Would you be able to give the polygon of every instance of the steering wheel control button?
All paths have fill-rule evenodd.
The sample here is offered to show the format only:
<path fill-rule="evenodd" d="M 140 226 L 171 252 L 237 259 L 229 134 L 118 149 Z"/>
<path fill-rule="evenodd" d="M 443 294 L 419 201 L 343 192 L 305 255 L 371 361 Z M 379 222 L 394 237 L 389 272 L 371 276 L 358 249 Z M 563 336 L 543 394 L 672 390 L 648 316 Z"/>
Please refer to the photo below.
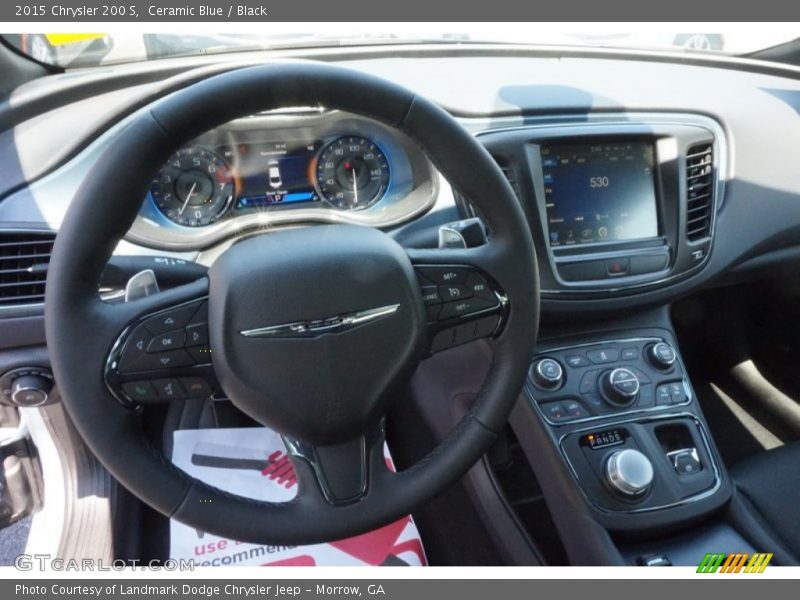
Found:
<path fill-rule="evenodd" d="M 652 464 L 648 458 L 638 450 L 628 448 L 616 451 L 606 460 L 605 474 L 608 483 L 615 492 L 630 498 L 641 497 L 649 490 L 653 480 L 654 472 Z"/>
<path fill-rule="evenodd" d="M 209 335 L 207 323 L 199 323 L 197 324 L 188 326 L 185 331 L 185 345 L 188 347 L 208 345 L 209 343 Z"/>
<path fill-rule="evenodd" d="M 194 364 L 192 357 L 183 350 L 174 350 L 170 351 L 148 354 L 145 355 L 135 362 L 132 369 L 132 372 L 144 371 L 163 370 L 171 369 L 181 367 L 190 366 Z"/>
<path fill-rule="evenodd" d="M 579 355 L 567 355 L 564 360 L 566 364 L 570 367 L 575 368 L 585 367 L 590 365 L 590 363 L 586 357 Z"/>
<path fill-rule="evenodd" d="M 640 383 L 637 377 L 631 370 L 624 368 L 617 368 L 608 371 L 601 376 L 600 389 L 605 399 L 611 404 L 616 407 L 626 407 L 631 405 L 635 400 L 639 392 L 640 387 Z"/>
<path fill-rule="evenodd" d="M 448 302 L 470 298 L 473 294 L 466 286 L 459 284 L 453 284 L 449 285 L 439 286 L 438 291 L 439 295 L 444 302 Z"/>
<path fill-rule="evenodd" d="M 150 341 L 147 347 L 147 353 L 161 352 L 180 348 L 184 346 L 186 342 L 186 333 L 182 330 L 176 330 L 156 336 Z"/>
<path fill-rule="evenodd" d="M 136 381 L 134 382 L 126 382 L 121 385 L 123 391 L 130 400 L 140 402 L 152 402 L 157 401 L 159 397 L 153 385 L 148 381 Z"/>
<path fill-rule="evenodd" d="M 474 272 L 468 275 L 465 285 L 472 295 L 488 300 L 495 301 L 496 299 L 495 295 L 488 283 L 482 276 Z"/>
<path fill-rule="evenodd" d="M 209 398 L 213 393 L 212 389 L 206 380 L 200 377 L 185 377 L 178 379 L 186 393 L 186 398 L 201 399 Z"/>
<path fill-rule="evenodd" d="M 474 297 L 466 299 L 448 302 L 444 302 L 438 317 L 440 321 L 456 317 L 468 315 L 482 311 L 496 306 L 498 302 L 493 302 L 479 298 Z"/>
<path fill-rule="evenodd" d="M 607 349 L 601 349 L 589 351 L 585 354 L 591 362 L 595 364 L 607 364 L 617 362 L 619 359 L 619 352 L 615 349 L 609 348 Z"/>
<path fill-rule="evenodd" d="M 172 309 L 146 320 L 145 325 L 152 335 L 158 335 L 172 330 L 184 328 L 196 313 L 198 309 L 198 305 L 194 303 Z"/>
<path fill-rule="evenodd" d="M 178 380 L 173 378 L 167 378 L 153 380 L 152 383 L 160 400 L 174 400 L 183 399 L 187 397 L 186 393 Z"/>
<path fill-rule="evenodd" d="M 671 345 L 665 342 L 658 342 L 648 347 L 647 355 L 651 363 L 657 368 L 663 370 L 668 370 L 674 365 L 677 359 L 677 353 Z"/>
<path fill-rule="evenodd" d="M 146 355 L 148 347 L 153 336 L 143 324 L 135 328 L 127 340 L 120 358 L 119 369 L 122 372 L 128 372 L 132 371 L 135 364 L 139 359 Z"/>
<path fill-rule="evenodd" d="M 432 283 L 438 286 L 463 285 L 466 281 L 467 277 L 470 273 L 468 269 L 459 267 L 447 268 L 449 267 L 421 267 L 416 270 Z"/>
<path fill-rule="evenodd" d="M 439 290 L 438 286 L 432 285 L 423 285 L 421 287 L 423 303 L 427 306 L 431 306 L 441 304 L 442 300 L 439 294 Z"/>
<path fill-rule="evenodd" d="M 563 382 L 564 376 L 563 370 L 561 364 L 557 361 L 551 358 L 543 358 L 533 363 L 529 371 L 530 378 L 537 387 L 543 390 L 551 391 L 560 387 Z"/>
<path fill-rule="evenodd" d="M 467 317 L 501 307 L 501 302 L 484 277 L 472 268 L 466 267 L 428 267 L 422 266 L 415 269 L 426 313 L 426 321 L 429 323 Z M 443 342 L 438 341 L 433 351 L 438 351 L 446 347 Z M 459 335 L 456 344 L 465 336 Z"/>

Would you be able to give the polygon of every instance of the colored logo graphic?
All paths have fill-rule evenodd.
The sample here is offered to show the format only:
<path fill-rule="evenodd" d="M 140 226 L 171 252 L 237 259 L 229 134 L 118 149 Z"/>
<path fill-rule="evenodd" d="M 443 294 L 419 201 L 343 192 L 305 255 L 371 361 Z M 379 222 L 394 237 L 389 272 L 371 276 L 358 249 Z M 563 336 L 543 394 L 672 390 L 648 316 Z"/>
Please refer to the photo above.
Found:
<path fill-rule="evenodd" d="M 297 480 L 295 472 L 289 458 L 286 454 L 279 451 L 274 451 L 268 458 L 268 465 L 262 470 L 262 474 L 281 485 L 289 489 L 297 484 Z"/>
<path fill-rule="evenodd" d="M 763 573 L 771 560 L 773 553 L 756 553 L 752 554 L 744 553 L 735 553 L 731 554 L 721 553 L 707 553 L 697 568 L 697 573 L 737 573 L 741 572 L 746 573 Z"/>

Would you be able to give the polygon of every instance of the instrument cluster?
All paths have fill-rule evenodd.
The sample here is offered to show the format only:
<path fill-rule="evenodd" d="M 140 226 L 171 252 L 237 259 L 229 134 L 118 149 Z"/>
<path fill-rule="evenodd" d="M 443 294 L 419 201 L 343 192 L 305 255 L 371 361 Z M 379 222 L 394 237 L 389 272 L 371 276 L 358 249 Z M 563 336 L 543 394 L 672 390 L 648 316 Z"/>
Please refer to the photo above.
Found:
<path fill-rule="evenodd" d="M 391 170 L 389 158 L 375 141 L 361 135 L 345 135 L 332 140 L 270 140 L 224 144 L 210 148 L 197 146 L 183 148 L 174 153 L 155 176 L 151 184 L 150 193 L 156 207 L 170 221 L 186 227 L 203 227 L 225 217 L 276 207 L 322 203 L 334 209 L 352 211 L 368 208 L 383 199 L 391 184 Z"/>
<path fill-rule="evenodd" d="M 420 147 L 401 132 L 375 121 L 346 112 L 307 108 L 265 113 L 233 121 L 196 137 L 174 152 L 151 179 L 139 215 L 128 234 L 128 240 L 153 247 L 187 251 L 208 248 L 258 229 L 319 223 L 352 224 L 384 228 L 403 224 L 431 209 L 440 197 L 440 177 Z"/>

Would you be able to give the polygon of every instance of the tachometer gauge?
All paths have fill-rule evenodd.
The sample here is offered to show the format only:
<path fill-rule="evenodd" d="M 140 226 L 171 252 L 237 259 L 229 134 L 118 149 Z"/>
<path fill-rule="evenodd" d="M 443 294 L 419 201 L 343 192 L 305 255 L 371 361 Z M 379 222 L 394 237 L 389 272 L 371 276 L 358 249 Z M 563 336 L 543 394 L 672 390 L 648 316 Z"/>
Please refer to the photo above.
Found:
<path fill-rule="evenodd" d="M 316 172 L 318 190 L 322 198 L 337 208 L 349 210 L 355 210 L 367 208 L 382 198 L 389 186 L 390 178 L 389 164 L 386 156 L 374 142 L 366 138 L 349 136 L 337 139 L 324 147 L 318 158 Z"/>
<path fill-rule="evenodd" d="M 233 177 L 227 163 L 213 152 L 199 148 L 185 148 L 174 153 L 158 173 L 151 184 L 151 194 L 157 207 L 170 220 L 183 226 L 196 227 L 207 225 L 220 218 L 230 206 L 235 189 Z"/>

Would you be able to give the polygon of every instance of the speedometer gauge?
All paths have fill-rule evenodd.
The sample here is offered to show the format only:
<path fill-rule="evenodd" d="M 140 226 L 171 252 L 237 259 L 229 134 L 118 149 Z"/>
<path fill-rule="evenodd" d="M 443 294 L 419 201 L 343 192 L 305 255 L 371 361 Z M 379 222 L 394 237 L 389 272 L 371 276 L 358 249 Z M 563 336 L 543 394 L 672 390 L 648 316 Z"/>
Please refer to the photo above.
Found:
<path fill-rule="evenodd" d="M 367 208 L 382 198 L 389 186 L 390 178 L 389 164 L 386 156 L 374 142 L 365 137 L 341 137 L 325 146 L 318 157 L 316 175 L 320 196 L 335 207 L 348 210 L 355 210 Z"/>
<path fill-rule="evenodd" d="M 151 194 L 158 209 L 170 220 L 181 225 L 192 227 L 208 225 L 221 217 L 230 205 L 234 192 L 234 182 L 230 169 L 224 160 L 212 152 L 199 148 L 187 148 L 178 151 L 172 155 L 153 180 L 151 187 Z"/>

